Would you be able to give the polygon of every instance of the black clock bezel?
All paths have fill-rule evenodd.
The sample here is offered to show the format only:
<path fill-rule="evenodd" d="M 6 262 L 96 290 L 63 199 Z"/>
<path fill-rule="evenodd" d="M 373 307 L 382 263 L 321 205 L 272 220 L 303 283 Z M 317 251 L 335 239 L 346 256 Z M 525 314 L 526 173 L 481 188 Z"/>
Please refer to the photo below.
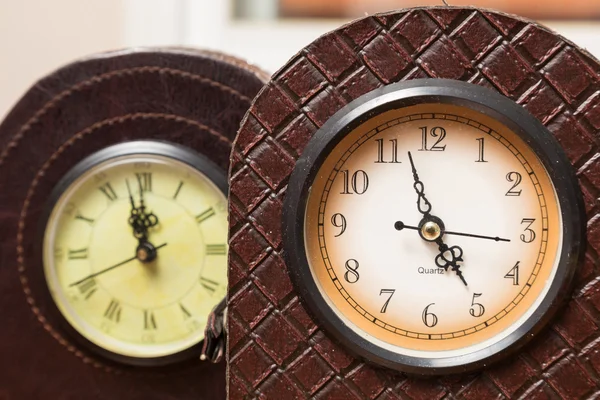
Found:
<path fill-rule="evenodd" d="M 208 178 L 227 198 L 228 194 L 228 185 L 226 173 L 207 157 L 187 147 L 170 142 L 153 140 L 138 140 L 112 145 L 90 155 L 75 165 L 64 175 L 51 192 L 41 217 L 36 249 L 37 258 L 41 261 L 39 265 L 43 267 L 43 245 L 46 228 L 52 211 L 66 189 L 91 168 L 107 161 L 124 156 L 147 155 L 152 155 L 170 158 L 188 165 Z M 109 351 L 91 341 L 79 333 L 66 319 L 56 304 L 47 284 L 44 287 L 45 294 L 52 299 L 48 305 L 51 309 L 51 314 L 58 317 L 61 329 L 78 344 L 83 346 L 95 354 L 112 361 L 137 367 L 161 367 L 200 357 L 203 339 L 188 348 L 176 353 L 159 357 L 133 357 Z"/>
<path fill-rule="evenodd" d="M 309 311 L 326 331 L 345 347 L 364 360 L 404 372 L 425 375 L 435 375 L 466 372 L 486 366 L 513 353 L 525 344 L 546 325 L 560 308 L 568 294 L 576 268 L 582 261 L 585 249 L 586 223 L 584 203 L 575 172 L 563 149 L 548 129 L 525 109 L 508 98 L 493 90 L 465 82 L 443 79 L 418 79 L 393 84 L 377 89 L 356 99 L 334 114 L 314 135 L 299 158 L 289 180 L 282 215 L 283 247 L 284 255 L 290 276 L 296 290 Z M 555 187 L 560 206 L 563 225 L 563 242 L 557 273 L 541 304 L 519 328 L 503 339 L 483 349 L 460 356 L 443 358 L 425 358 L 408 356 L 393 352 L 372 343 L 347 326 L 330 307 L 312 277 L 304 246 L 304 223 L 307 200 L 309 191 L 322 163 L 335 146 L 352 130 L 371 118 L 386 111 L 423 103 L 444 103 L 466 107 L 492 117 L 519 135 L 536 154 L 546 169 Z"/>

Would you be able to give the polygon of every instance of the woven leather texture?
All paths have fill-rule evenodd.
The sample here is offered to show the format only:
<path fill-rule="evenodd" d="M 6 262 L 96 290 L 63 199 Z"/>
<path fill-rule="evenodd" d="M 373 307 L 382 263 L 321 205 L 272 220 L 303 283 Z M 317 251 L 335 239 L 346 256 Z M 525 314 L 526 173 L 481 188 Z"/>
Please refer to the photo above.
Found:
<path fill-rule="evenodd" d="M 600 272 L 598 262 L 600 247 L 600 211 L 597 200 L 600 189 L 600 66 L 597 60 L 573 44 L 534 22 L 494 12 L 469 8 L 439 7 L 407 10 L 371 16 L 353 22 L 315 40 L 290 60 L 258 95 L 244 121 L 234 145 L 230 175 L 230 226 L 228 386 L 229 399 L 413 399 L 418 400 L 455 399 L 584 399 L 600 395 Z M 427 379 L 411 377 L 362 362 L 333 341 L 311 318 L 293 288 L 282 255 L 281 211 L 290 173 L 308 141 L 328 118 L 350 101 L 374 89 L 398 81 L 426 77 L 455 79 L 489 87 L 511 98 L 539 119 L 557 138 L 577 170 L 585 200 L 588 219 L 588 247 L 584 263 L 578 268 L 571 300 L 547 328 L 515 356 L 480 372 Z"/>
<path fill-rule="evenodd" d="M 65 66 L 36 83 L 16 105 L 0 126 L 0 399 L 225 399 L 225 365 L 202 362 L 197 357 L 165 368 L 136 368 L 109 361 L 81 345 L 55 306 L 45 283 L 41 255 L 41 219 L 51 192 L 62 176 L 77 163 L 94 152 L 116 143 L 140 139 L 164 140 L 184 145 L 205 154 L 226 172 L 232 143 L 240 122 L 252 99 L 266 81 L 265 74 L 244 62 L 220 54 L 180 49 L 139 49 L 98 55 Z"/>

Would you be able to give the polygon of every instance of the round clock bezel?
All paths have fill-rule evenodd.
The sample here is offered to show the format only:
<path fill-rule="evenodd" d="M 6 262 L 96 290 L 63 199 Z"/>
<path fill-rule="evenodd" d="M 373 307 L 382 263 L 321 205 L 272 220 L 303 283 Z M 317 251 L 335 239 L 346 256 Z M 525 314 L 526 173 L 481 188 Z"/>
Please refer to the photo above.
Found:
<path fill-rule="evenodd" d="M 227 199 L 228 193 L 228 185 L 226 173 L 212 161 L 202 154 L 184 146 L 170 142 L 153 140 L 138 140 L 113 145 L 96 152 L 83 159 L 69 170 L 60 180 L 53 189 L 49 197 L 40 221 L 36 251 L 43 269 L 43 245 L 45 238 L 45 234 L 52 212 L 65 191 L 85 173 L 90 169 L 111 160 L 128 156 L 157 156 L 171 159 L 185 164 L 201 173 L 215 185 Z M 76 342 L 97 355 L 118 363 L 146 367 L 159 367 L 182 362 L 190 359 L 199 357 L 204 339 L 181 351 L 160 357 L 135 357 L 113 352 L 104 348 L 85 337 L 74 327 L 69 322 L 60 310 L 51 293 L 49 287 L 45 284 L 45 290 L 51 301 L 52 314 L 59 316 L 60 327 Z"/>
<path fill-rule="evenodd" d="M 459 81 L 442 79 L 418 79 L 392 84 L 375 90 L 356 99 L 334 114 L 314 135 L 297 161 L 287 188 L 282 217 L 283 249 L 292 282 L 308 310 L 332 336 L 358 356 L 368 361 L 404 372 L 428 375 L 464 372 L 486 366 L 512 353 L 525 344 L 547 324 L 560 307 L 568 294 L 574 273 L 584 254 L 585 234 L 585 210 L 576 175 L 564 151 L 551 133 L 536 118 L 510 99 L 490 89 Z M 561 211 L 563 234 L 562 248 L 556 275 L 538 308 L 514 331 L 502 339 L 483 349 L 459 356 L 443 358 L 423 358 L 404 355 L 388 350 L 369 341 L 347 325 L 330 306 L 314 280 L 305 251 L 304 225 L 308 194 L 321 166 L 334 147 L 350 132 L 374 116 L 390 110 L 424 103 L 442 103 L 462 106 L 484 114 L 498 121 L 517 134 L 533 150 L 544 166 L 555 188 Z"/>

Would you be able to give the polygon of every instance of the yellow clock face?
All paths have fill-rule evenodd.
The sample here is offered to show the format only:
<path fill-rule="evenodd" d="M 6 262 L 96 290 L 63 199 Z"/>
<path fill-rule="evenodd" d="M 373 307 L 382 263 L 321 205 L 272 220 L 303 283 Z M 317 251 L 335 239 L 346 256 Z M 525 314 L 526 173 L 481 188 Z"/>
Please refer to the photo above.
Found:
<path fill-rule="evenodd" d="M 49 290 L 61 314 L 80 335 L 102 349 L 115 354 L 136 359 L 165 357 L 184 351 L 202 340 L 208 315 L 214 306 L 225 297 L 227 282 L 227 220 L 225 195 L 208 177 L 188 164 L 166 156 L 147 154 L 130 154 L 108 159 L 85 170 L 63 190 L 52 210 L 46 226 L 43 252 L 44 270 Z"/>

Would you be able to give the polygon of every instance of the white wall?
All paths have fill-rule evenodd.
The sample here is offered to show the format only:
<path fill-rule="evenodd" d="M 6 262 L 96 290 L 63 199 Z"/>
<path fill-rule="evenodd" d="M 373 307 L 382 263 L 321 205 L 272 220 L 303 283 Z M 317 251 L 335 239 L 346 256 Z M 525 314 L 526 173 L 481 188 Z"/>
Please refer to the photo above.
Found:
<path fill-rule="evenodd" d="M 273 73 L 300 49 L 318 36 L 340 25 L 343 21 L 241 22 L 231 20 L 231 1 L 227 0 L 0 0 L 0 120 L 25 91 L 37 80 L 57 68 L 78 58 L 102 51 L 134 46 L 173 45 L 193 46 L 221 50 L 246 59 Z M 547 24 L 600 57 L 600 22 L 579 24 L 567 23 L 553 23 Z"/>
<path fill-rule="evenodd" d="M 0 119 L 32 83 L 44 75 L 71 60 L 90 53 L 121 46 L 125 21 L 119 0 L 105 0 L 92 2 L 76 0 L 0 0 Z"/>

